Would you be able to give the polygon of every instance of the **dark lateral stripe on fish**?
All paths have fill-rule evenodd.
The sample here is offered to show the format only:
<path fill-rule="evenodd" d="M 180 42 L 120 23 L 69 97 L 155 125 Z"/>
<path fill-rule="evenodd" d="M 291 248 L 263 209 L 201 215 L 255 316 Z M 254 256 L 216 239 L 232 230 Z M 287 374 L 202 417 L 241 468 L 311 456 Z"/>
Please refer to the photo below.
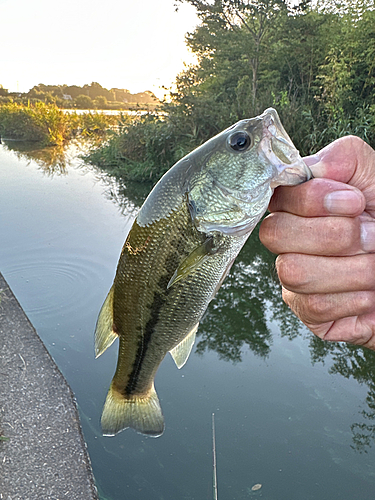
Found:
<path fill-rule="evenodd" d="M 162 309 L 171 290 L 166 288 L 170 278 L 169 273 L 161 276 L 159 280 L 158 285 L 162 290 L 166 290 L 163 293 L 155 292 L 152 304 L 150 308 L 151 315 L 150 318 L 146 324 L 143 336 L 139 338 L 137 353 L 134 362 L 132 371 L 129 376 L 128 382 L 125 388 L 124 394 L 129 395 L 137 392 L 138 377 L 142 369 L 142 365 L 147 352 L 148 346 L 151 340 Z M 172 254 L 166 260 L 166 269 L 171 269 L 176 268 L 177 256 Z"/>

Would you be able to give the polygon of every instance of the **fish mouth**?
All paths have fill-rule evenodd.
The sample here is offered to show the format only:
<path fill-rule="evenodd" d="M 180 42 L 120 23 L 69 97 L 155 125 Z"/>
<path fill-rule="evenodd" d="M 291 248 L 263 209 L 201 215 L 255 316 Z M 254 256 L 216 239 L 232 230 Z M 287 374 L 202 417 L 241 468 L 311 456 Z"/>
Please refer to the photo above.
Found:
<path fill-rule="evenodd" d="M 276 110 L 272 108 L 268 108 L 261 116 L 263 120 L 263 137 L 259 145 L 260 151 L 271 164 L 274 168 L 274 176 L 271 182 L 271 189 L 281 185 L 295 185 L 307 181 L 313 177 L 312 172 L 302 159 L 298 151 L 283 127 Z"/>

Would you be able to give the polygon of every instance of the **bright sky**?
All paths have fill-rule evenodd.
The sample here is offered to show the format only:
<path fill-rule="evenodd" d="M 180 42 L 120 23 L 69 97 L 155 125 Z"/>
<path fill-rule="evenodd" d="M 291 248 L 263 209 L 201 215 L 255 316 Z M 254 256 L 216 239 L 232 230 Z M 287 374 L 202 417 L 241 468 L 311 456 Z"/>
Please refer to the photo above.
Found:
<path fill-rule="evenodd" d="M 165 95 L 162 86 L 170 87 L 177 75 L 184 67 L 184 62 L 189 63 L 195 60 L 184 44 L 185 33 L 193 30 L 198 23 L 194 8 L 185 4 L 179 6 L 179 11 L 175 13 L 174 0 L 63 0 L 0 0 L 0 84 L 11 91 L 25 92 L 40 82 L 49 85 L 64 84 L 81 86 L 94 81 L 106 88 L 126 88 L 135 93 L 151 89 L 159 98 Z"/>

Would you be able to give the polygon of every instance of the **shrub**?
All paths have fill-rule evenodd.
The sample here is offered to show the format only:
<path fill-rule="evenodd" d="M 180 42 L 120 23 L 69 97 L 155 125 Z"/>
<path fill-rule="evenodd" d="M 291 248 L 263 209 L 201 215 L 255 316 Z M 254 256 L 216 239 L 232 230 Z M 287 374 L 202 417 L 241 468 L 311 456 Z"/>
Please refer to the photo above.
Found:
<path fill-rule="evenodd" d="M 89 136 L 95 135 L 104 136 L 110 128 L 116 127 L 118 120 L 117 116 L 109 116 L 99 113 L 86 113 L 79 115 L 76 113 L 65 113 L 54 104 L 47 104 L 40 102 L 30 103 L 26 106 L 20 103 L 10 102 L 4 104 L 0 104 L 0 136 L 7 138 L 13 139 L 39 142 L 43 145 L 62 145 L 65 141 L 78 135 Z"/>
<path fill-rule="evenodd" d="M 40 142 L 46 145 L 55 144 L 61 144 L 71 135 L 68 126 L 69 118 L 53 104 L 48 105 L 41 102 L 26 106 L 18 103 L 11 102 L 0 106 L 0 134 L 4 137 L 21 140 L 36 141 Z"/>

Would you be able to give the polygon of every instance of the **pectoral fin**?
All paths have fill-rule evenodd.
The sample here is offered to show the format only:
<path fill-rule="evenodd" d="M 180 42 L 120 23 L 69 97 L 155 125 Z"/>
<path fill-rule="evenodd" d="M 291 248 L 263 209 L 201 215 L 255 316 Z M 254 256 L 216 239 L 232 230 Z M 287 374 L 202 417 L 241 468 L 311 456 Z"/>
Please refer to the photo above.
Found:
<path fill-rule="evenodd" d="M 186 362 L 190 354 L 195 341 L 197 328 L 198 330 L 199 323 L 197 323 L 185 338 L 175 347 L 170 351 L 171 356 L 175 362 L 178 369 L 182 368 Z"/>
<path fill-rule="evenodd" d="M 99 314 L 95 332 L 95 352 L 96 358 L 100 356 L 114 341 L 118 336 L 113 330 L 113 286 L 107 296 Z"/>
<path fill-rule="evenodd" d="M 204 263 L 210 255 L 213 255 L 218 250 L 214 248 L 213 237 L 208 237 L 203 244 L 193 250 L 180 264 L 173 275 L 167 286 L 168 289 L 180 280 L 184 278 Z"/>

